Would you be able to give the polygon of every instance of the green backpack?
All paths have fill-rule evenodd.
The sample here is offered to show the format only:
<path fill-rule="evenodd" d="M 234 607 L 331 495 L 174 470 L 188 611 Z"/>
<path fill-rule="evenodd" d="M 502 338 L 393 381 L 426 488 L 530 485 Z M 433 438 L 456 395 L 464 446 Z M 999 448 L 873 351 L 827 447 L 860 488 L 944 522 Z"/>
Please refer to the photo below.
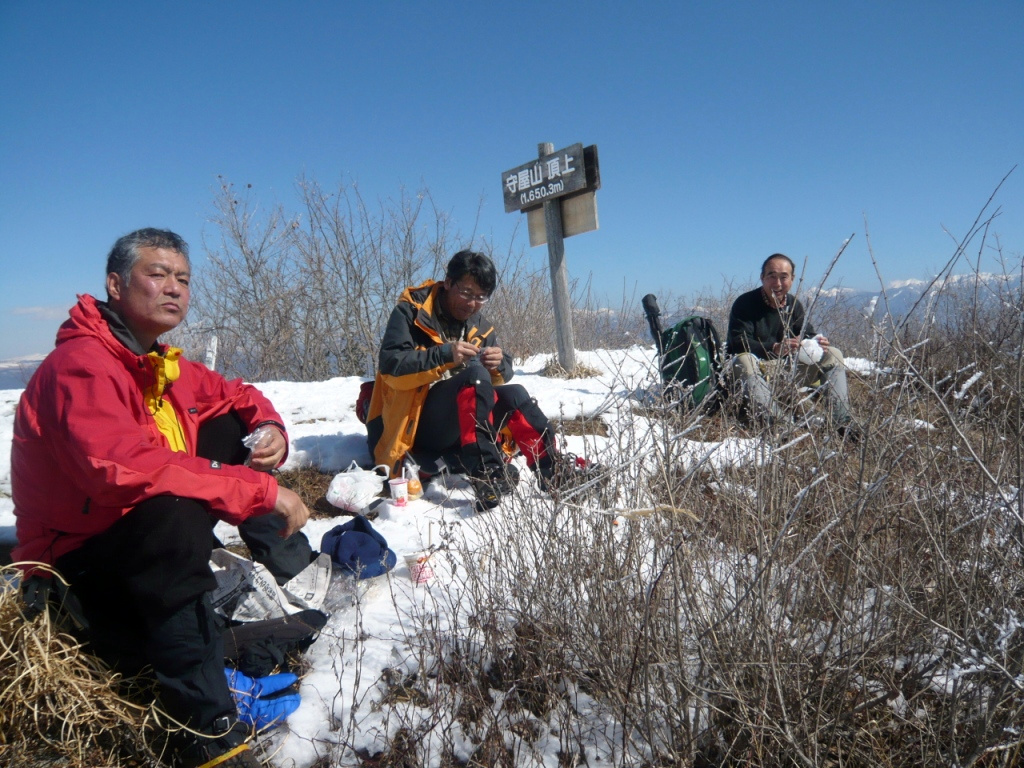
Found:
<path fill-rule="evenodd" d="M 660 313 L 656 298 L 652 293 L 641 299 L 659 354 L 661 378 L 666 387 L 666 393 L 670 392 L 680 399 L 680 405 L 686 408 L 694 408 L 703 404 L 709 409 L 714 409 L 718 406 L 721 394 L 722 348 L 719 334 L 712 320 L 706 317 L 695 315 L 681 320 L 668 329 L 661 328 Z"/>

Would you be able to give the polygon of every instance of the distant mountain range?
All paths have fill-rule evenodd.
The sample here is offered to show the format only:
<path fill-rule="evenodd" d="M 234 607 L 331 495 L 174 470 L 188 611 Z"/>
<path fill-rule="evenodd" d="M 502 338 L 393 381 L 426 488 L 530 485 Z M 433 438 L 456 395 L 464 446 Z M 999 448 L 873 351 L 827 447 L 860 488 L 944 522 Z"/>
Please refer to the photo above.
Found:
<path fill-rule="evenodd" d="M 819 318 L 831 308 L 839 305 L 859 309 L 867 319 L 880 320 L 888 308 L 889 313 L 896 318 L 903 317 L 917 306 L 919 314 L 927 306 L 931 317 L 941 317 L 947 313 L 962 312 L 966 301 L 972 301 L 976 294 L 981 304 L 990 306 L 999 302 L 1019 309 L 1022 305 L 1022 275 L 984 273 L 979 275 L 954 275 L 933 283 L 922 280 L 907 280 L 894 282 L 882 292 L 850 289 L 841 287 L 824 289 L 818 295 L 812 313 Z M 22 389 L 34 371 L 44 358 L 46 354 L 36 354 L 0 362 L 0 389 Z M 800 297 L 806 306 L 814 297 L 814 290 L 805 286 Z"/>
<path fill-rule="evenodd" d="M 32 374 L 45 357 L 45 354 L 36 354 L 0 361 L 0 389 L 20 389 L 24 388 Z"/>
<path fill-rule="evenodd" d="M 837 288 L 823 289 L 817 299 L 826 305 L 818 309 L 826 309 L 831 305 L 841 304 L 861 309 L 866 318 L 878 320 L 887 312 L 895 318 L 902 318 L 915 309 L 919 314 L 927 309 L 931 316 L 942 316 L 950 312 L 962 312 L 976 297 L 980 305 L 989 306 L 1001 302 L 1020 307 L 1022 288 L 1021 275 L 981 273 L 977 275 L 954 275 L 938 281 L 908 280 L 894 282 L 882 292 Z M 814 296 L 812 292 L 805 292 L 802 298 L 805 304 Z"/>

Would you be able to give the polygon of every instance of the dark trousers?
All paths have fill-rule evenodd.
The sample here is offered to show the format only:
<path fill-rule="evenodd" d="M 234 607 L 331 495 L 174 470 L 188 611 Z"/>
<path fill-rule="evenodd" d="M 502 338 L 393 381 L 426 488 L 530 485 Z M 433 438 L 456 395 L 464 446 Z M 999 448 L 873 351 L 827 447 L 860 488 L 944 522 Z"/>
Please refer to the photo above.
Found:
<path fill-rule="evenodd" d="M 125 674 L 133 674 L 150 664 L 160 685 L 160 703 L 173 718 L 197 730 L 211 732 L 215 720 L 224 716 L 234 719 L 235 709 L 224 675 L 224 651 L 220 622 L 210 606 L 208 592 L 217 585 L 209 565 L 212 548 L 220 543 L 213 537 L 210 512 L 196 500 L 177 496 L 158 496 L 144 501 L 106 530 L 57 560 L 56 567 L 69 582 L 89 626 L 88 639 L 95 652 Z M 282 574 L 310 562 L 311 552 L 306 538 L 283 541 L 277 534 L 276 514 L 252 518 L 239 528 L 253 552 L 268 559 Z M 224 463 L 242 463 L 247 450 L 237 451 L 245 428 L 234 413 L 209 422 L 201 429 L 197 454 Z"/>
<path fill-rule="evenodd" d="M 222 716 L 234 717 L 235 707 L 224 677 L 224 651 L 220 625 L 209 603 L 208 592 L 217 585 L 208 563 L 214 542 L 207 510 L 195 500 L 173 496 L 160 496 L 144 501 L 102 533 L 89 539 L 83 546 L 59 558 L 55 566 L 68 581 L 88 624 L 88 640 L 94 652 L 120 671 L 131 676 L 150 664 L 160 685 L 160 703 L 171 717 L 200 731 L 212 730 L 213 721 Z"/>
<path fill-rule="evenodd" d="M 312 559 L 312 550 L 305 534 L 300 531 L 285 539 L 280 534 L 285 526 L 284 520 L 277 515 L 268 514 L 249 518 L 238 526 L 239 534 L 250 550 L 253 560 L 266 566 L 275 577 L 279 584 L 283 584 L 308 566 Z M 249 451 L 241 442 L 247 433 L 245 425 L 235 413 L 231 412 L 208 422 L 199 431 L 196 455 L 231 465 L 243 464 L 247 458 Z"/>
<path fill-rule="evenodd" d="M 477 475 L 501 466 L 503 462 L 501 450 L 498 446 L 499 436 L 505 430 L 509 431 L 532 468 L 544 457 L 554 452 L 554 439 L 547 419 L 525 388 L 517 384 L 493 386 L 489 372 L 478 363 L 474 362 L 453 377 L 436 383 L 428 393 L 418 425 L 413 448 L 414 454 L 436 454 L 457 453 L 467 474 Z"/>

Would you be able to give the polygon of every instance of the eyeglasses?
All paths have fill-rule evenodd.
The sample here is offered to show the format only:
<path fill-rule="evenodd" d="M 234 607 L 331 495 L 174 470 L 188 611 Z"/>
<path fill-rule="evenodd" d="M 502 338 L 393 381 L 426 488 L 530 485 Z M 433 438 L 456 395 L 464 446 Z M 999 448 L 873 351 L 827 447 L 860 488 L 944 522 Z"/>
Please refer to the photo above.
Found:
<path fill-rule="evenodd" d="M 456 284 L 453 287 L 460 296 L 465 300 L 475 302 L 481 304 L 485 304 L 489 301 L 490 296 L 486 294 L 476 294 L 460 285 Z"/>

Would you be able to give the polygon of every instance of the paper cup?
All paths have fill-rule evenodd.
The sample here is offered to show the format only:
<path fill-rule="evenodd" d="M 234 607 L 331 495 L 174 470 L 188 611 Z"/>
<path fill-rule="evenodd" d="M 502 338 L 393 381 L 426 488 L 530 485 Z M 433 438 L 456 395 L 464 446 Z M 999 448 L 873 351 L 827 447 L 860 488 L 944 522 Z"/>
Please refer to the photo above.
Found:
<path fill-rule="evenodd" d="M 422 551 L 404 555 L 404 560 L 409 571 L 409 575 L 411 580 L 415 586 L 427 584 L 435 575 L 432 567 L 429 561 L 431 556 L 430 551 Z"/>
<path fill-rule="evenodd" d="M 404 478 L 395 478 L 388 481 L 389 483 L 391 496 L 396 506 L 405 506 L 408 502 L 409 498 L 408 489 L 408 481 Z"/>

